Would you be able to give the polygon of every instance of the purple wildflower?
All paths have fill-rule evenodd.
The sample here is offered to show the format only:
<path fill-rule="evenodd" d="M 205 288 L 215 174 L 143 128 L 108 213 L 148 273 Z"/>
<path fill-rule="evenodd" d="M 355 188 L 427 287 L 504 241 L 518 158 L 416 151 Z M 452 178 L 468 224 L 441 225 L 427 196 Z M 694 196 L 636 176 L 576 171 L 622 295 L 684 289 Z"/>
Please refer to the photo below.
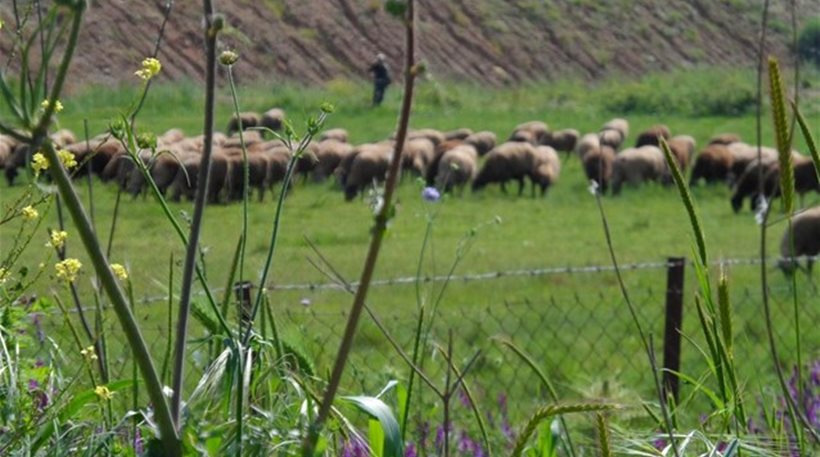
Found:
<path fill-rule="evenodd" d="M 405 449 L 404 457 L 417 457 L 418 455 L 415 445 L 411 442 L 412 443 L 408 443 Z"/>
<path fill-rule="evenodd" d="M 45 342 L 45 334 L 42 327 L 40 314 L 32 314 L 32 324 L 34 325 L 36 333 L 38 340 L 41 344 Z"/>
<path fill-rule="evenodd" d="M 137 426 L 136 432 L 134 438 L 134 450 L 137 455 L 141 455 L 144 451 L 143 438 L 142 438 L 140 429 Z"/>
<path fill-rule="evenodd" d="M 471 405 L 471 402 L 469 397 L 464 389 L 460 389 L 458 392 L 458 396 L 461 403 L 464 407 L 468 407 L 468 409 Z"/>
<path fill-rule="evenodd" d="M 425 187 L 422 192 L 422 197 L 425 201 L 432 202 L 437 202 L 440 198 L 440 192 L 434 187 Z"/>
<path fill-rule="evenodd" d="M 445 431 L 443 427 L 439 425 L 436 429 L 436 435 L 434 443 L 434 446 L 437 452 L 439 452 L 442 450 L 444 443 L 444 439 Z"/>
<path fill-rule="evenodd" d="M 659 437 L 652 442 L 653 447 L 656 449 L 661 451 L 667 447 L 668 443 L 666 439 L 661 437 Z"/>

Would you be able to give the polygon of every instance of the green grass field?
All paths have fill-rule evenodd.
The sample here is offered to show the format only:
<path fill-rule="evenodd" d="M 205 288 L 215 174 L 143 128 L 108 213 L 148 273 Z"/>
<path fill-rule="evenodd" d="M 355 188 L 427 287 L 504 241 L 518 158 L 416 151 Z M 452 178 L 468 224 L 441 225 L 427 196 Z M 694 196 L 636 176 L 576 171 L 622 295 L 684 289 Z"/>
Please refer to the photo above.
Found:
<path fill-rule="evenodd" d="M 530 400 L 517 392 L 535 393 L 529 372 L 488 338 L 495 335 L 507 335 L 536 356 L 570 399 L 585 395 L 615 395 L 601 392 L 602 382 L 644 395 L 651 389 L 647 366 L 612 271 L 452 282 L 447 289 L 435 327 L 435 340 L 441 342 L 450 327 L 456 332 L 458 357 L 467 359 L 477 347 L 485 349 L 474 378 L 487 395 L 509 390 L 527 413 Z M 560 180 L 544 199 L 503 195 L 497 188 L 426 204 L 414 179 L 407 177 L 399 187 L 396 219 L 392 220 L 375 275 L 379 279 L 415 276 L 428 215 L 436 214 L 432 238 L 423 266 L 424 275 L 445 274 L 464 235 L 479 226 L 471 249 L 456 270 L 456 275 L 511 270 L 610 264 L 600 217 L 576 156 L 564 161 Z M 372 212 L 365 199 L 347 203 L 332 184 L 298 184 L 286 202 L 282 230 L 273 265 L 270 298 L 284 334 L 314 356 L 322 373 L 329 368 L 351 298 L 339 290 L 275 290 L 275 285 L 329 282 L 307 259 L 316 257 L 307 244 L 310 239 L 348 280 L 357 280 L 369 240 Z M 588 89 L 578 83 L 542 84 L 516 88 L 489 90 L 469 86 L 423 83 L 411 124 L 415 127 L 490 129 L 503 138 L 519 122 L 542 119 L 554 127 L 592 131 L 617 114 L 631 121 L 630 144 L 641 129 L 662 121 L 676 134 L 691 134 L 702 144 L 715 133 L 736 132 L 753 143 L 756 118 L 748 111 L 734 116 L 700 115 L 676 111 L 675 105 L 656 113 L 613 113 L 606 102 L 620 86 L 616 80 Z M 662 262 L 669 256 L 691 256 L 693 240 L 685 212 L 675 189 L 652 185 L 603 199 L 620 263 Z M 348 128 L 355 143 L 385 138 L 394 128 L 399 95 L 394 87 L 383 108 L 367 107 L 368 87 L 339 80 L 322 89 L 253 87 L 240 91 L 242 110 L 260 110 L 282 105 L 297 123 L 316 110 L 321 101 L 331 100 L 339 107 L 326 126 Z M 153 199 L 124 197 L 110 260 L 128 265 L 137 298 L 166 296 L 169 259 L 173 255 L 178 279 L 184 249 Z M 727 267 L 735 305 L 741 365 L 749 393 L 771 385 L 773 380 L 764 339 L 758 267 L 742 265 Z M 751 212 L 731 213 L 728 188 L 717 186 L 693 189 L 713 259 L 749 259 L 758 255 L 759 229 Z M 190 84 L 160 85 L 151 93 L 138 125 L 158 133 L 176 126 L 193 135 L 201 130 L 201 91 Z M 241 204 L 207 207 L 201 240 L 211 287 L 223 289 L 241 228 Z M 406 371 L 371 321 L 362 324 L 347 389 L 374 393 L 385 381 Z M 86 118 L 94 135 L 134 97 L 134 88 L 81 92 L 66 98 L 61 124 L 79 133 Z M 371 306 L 408 351 L 417 302 L 414 284 L 374 287 L 368 300 Z M 658 342 L 662 337 L 666 270 L 657 268 L 625 271 L 626 282 Z M 275 206 L 270 199 L 251 203 L 246 277 L 257 278 L 267 252 Z M 635 83 L 639 88 L 682 81 L 690 88 L 704 87 L 702 92 L 684 91 L 686 98 L 717 94 L 720 69 Z M 161 301 L 136 305 L 156 353 L 161 353 L 166 335 L 167 306 Z M 99 233 L 108 233 L 117 189 L 96 182 L 93 187 L 96 226 Z M 792 324 L 788 298 L 789 281 L 772 268 L 771 285 L 777 299 L 778 323 L 787 336 Z M 799 295 L 807 323 L 816 322 L 820 305 L 816 286 L 801 275 Z M 686 332 L 701 341 L 693 306 L 694 272 L 687 268 Z M 20 263 L 33 268 L 48 258 L 43 227 Z M 805 356 L 820 357 L 820 328 L 803 326 Z M 684 347 L 684 371 L 696 377 L 706 370 L 695 347 Z M 33 291 L 43 296 L 57 291 L 50 264 Z M 17 232 L 19 221 L 0 225 L 0 255 Z M 0 205 L 6 207 L 25 187 L 0 186 Z M 223 126 L 230 112 L 230 100 L 224 90 L 219 98 L 218 123 Z M 86 306 L 93 306 L 88 268 L 79 283 Z M 775 256 L 784 225 L 771 229 L 768 254 Z M 61 316 L 51 321 L 50 331 L 68 345 Z M 809 123 L 817 127 L 820 116 L 816 100 L 807 100 Z M 763 117 L 763 143 L 773 144 L 771 120 Z M 787 364 L 794 362 L 793 341 L 786 339 L 782 351 Z M 170 205 L 182 220 L 193 208 L 188 202 Z M 69 254 L 84 260 L 77 238 L 69 238 Z M 427 306 L 442 283 L 422 287 Z M 55 207 L 49 209 L 43 226 L 56 227 Z M 116 322 L 109 316 L 111 341 L 116 341 Z M 749 83 L 750 75 L 732 71 L 730 76 Z M 820 202 L 817 194 L 808 196 L 806 205 Z M 81 181 L 77 191 L 86 196 L 87 184 Z"/>

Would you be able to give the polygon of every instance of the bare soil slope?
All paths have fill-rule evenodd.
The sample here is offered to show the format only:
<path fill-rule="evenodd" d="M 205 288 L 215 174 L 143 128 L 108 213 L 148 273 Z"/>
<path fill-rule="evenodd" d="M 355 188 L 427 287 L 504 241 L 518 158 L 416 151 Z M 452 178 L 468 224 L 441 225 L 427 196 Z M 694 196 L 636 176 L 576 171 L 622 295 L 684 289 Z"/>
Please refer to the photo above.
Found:
<path fill-rule="evenodd" d="M 640 74 L 649 71 L 703 65 L 753 66 L 755 59 L 761 1 L 745 0 L 419 0 L 419 50 L 434 77 L 497 84 L 532 79 L 548 79 L 561 76 L 591 79 L 613 73 Z M 320 83 L 339 78 L 367 78 L 366 67 L 378 51 L 384 52 L 395 70 L 400 66 L 403 38 L 400 22 L 384 13 L 381 0 L 220 0 L 215 3 L 231 25 L 222 42 L 242 54 L 236 73 L 243 80 L 296 80 L 307 83 Z M 74 72 L 83 76 L 82 82 L 114 84 L 131 78 L 140 59 L 150 53 L 161 22 L 164 0 L 92 0 Z M 200 1 L 176 0 L 160 57 L 164 65 L 162 79 L 202 78 Z M 788 13 L 775 9 L 769 34 L 769 51 L 787 59 L 790 36 Z M 0 2 L 0 15 L 8 24 L 0 36 L 0 50 L 6 56 L 10 48 L 10 31 L 14 23 L 9 0 Z M 799 0 L 799 18 L 820 13 L 820 1 Z"/>

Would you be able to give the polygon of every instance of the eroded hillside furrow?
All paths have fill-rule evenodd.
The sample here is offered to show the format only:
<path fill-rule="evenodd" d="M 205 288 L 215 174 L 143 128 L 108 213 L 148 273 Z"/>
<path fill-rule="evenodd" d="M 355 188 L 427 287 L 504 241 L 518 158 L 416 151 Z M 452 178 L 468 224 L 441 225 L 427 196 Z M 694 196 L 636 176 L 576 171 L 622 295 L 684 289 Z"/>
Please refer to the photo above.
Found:
<path fill-rule="evenodd" d="M 761 7 L 757 0 L 712 1 L 702 0 L 639 0 L 530 2 L 499 0 L 418 0 L 418 48 L 432 75 L 444 79 L 468 80 L 495 85 L 519 81 L 575 77 L 594 79 L 613 73 L 639 75 L 655 70 L 706 65 L 755 66 Z M 378 52 L 383 52 L 399 78 L 404 44 L 401 21 L 384 13 L 381 0 L 218 0 L 215 7 L 225 14 L 229 26 L 222 35 L 222 49 L 235 49 L 241 57 L 233 72 L 241 82 L 293 80 L 311 84 L 368 78 L 367 68 Z M 90 3 L 71 80 L 73 85 L 130 83 L 140 59 L 151 53 L 163 15 L 164 0 L 98 0 Z M 199 2 L 176 1 L 160 55 L 163 65 L 162 79 L 202 79 L 202 22 Z M 778 26 L 768 30 L 767 52 L 789 61 L 790 29 Z M 820 14 L 820 1 L 798 0 L 798 16 L 803 19 Z M 13 31 L 7 26 L 0 35 L 0 55 L 4 62 L 12 49 Z M 770 24 L 789 24 L 788 10 L 783 4 L 773 4 Z M 11 2 L 0 1 L 0 18 L 7 24 L 14 24 Z M 24 8 L 36 0 L 17 0 Z"/>

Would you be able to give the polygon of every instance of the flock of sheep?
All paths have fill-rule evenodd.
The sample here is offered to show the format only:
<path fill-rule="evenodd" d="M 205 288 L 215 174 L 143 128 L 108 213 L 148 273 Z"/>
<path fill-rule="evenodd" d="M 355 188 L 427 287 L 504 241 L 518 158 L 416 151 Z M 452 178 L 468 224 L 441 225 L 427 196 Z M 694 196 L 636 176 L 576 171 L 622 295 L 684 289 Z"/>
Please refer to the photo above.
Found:
<path fill-rule="evenodd" d="M 639 134 L 634 147 L 622 148 L 629 133 L 629 123 L 623 119 L 613 119 L 602 126 L 599 131 L 581 136 L 575 129 L 551 131 L 545 122 L 533 121 L 517 125 L 506 141 L 499 142 L 495 133 L 487 131 L 474 132 L 466 128 L 444 132 L 433 129 L 410 130 L 401 159 L 403 172 L 417 175 L 441 191 L 462 193 L 468 185 L 475 192 L 490 184 L 498 184 L 506 194 L 506 183 L 518 182 L 518 195 L 523 194 L 526 179 L 530 181 L 534 196 L 538 186 L 542 195 L 558 180 L 561 169 L 560 152 L 578 156 L 588 179 L 596 181 L 601 192 L 617 195 L 625 184 L 633 186 L 649 181 L 671 184 L 671 173 L 659 145 L 661 137 L 667 141 L 680 169 L 685 173 L 691 164 L 690 185 L 704 180 L 708 183 L 728 183 L 733 189 L 731 205 L 737 212 L 748 197 L 754 209 L 761 189 L 771 198 L 779 194 L 779 164 L 776 150 L 769 147 L 758 148 L 743 142 L 738 135 L 728 133 L 715 136 L 697 155 L 694 137 L 686 135 L 673 136 L 666 125 L 655 125 Z M 285 119 L 284 111 L 275 107 L 263 114 L 243 113 L 230 119 L 226 134 L 215 134 L 212 168 L 207 191 L 208 201 L 212 203 L 241 199 L 244 194 L 243 153 L 238 132 L 242 128 L 248 159 L 250 193 L 255 189 L 261 201 L 266 191 L 283 181 L 293 153 L 281 140 L 265 138 L 255 126 L 280 131 Z M 294 166 L 296 175 L 319 182 L 333 178 L 350 201 L 371 185 L 385 180 L 395 143 L 394 138 L 358 145 L 350 144 L 345 129 L 329 129 L 309 144 Z M 204 144 L 203 136 L 187 137 L 179 129 L 172 129 L 157 137 L 157 154 L 145 149 L 139 153 L 159 191 L 171 200 L 193 199 L 197 189 L 198 168 Z M 145 179 L 120 142 L 106 134 L 79 143 L 71 132 L 62 130 L 52 136 L 55 143 L 74 154 L 79 165 L 73 176 L 95 173 L 105 182 L 115 181 L 122 190 L 135 196 L 146 191 Z M 9 185 L 32 158 L 26 145 L 19 145 L 10 137 L 0 135 L 0 168 L 4 168 Z M 820 192 L 820 186 L 812 160 L 793 151 L 796 190 L 800 197 L 811 191 Z M 814 227 L 805 229 L 810 244 L 802 254 L 820 254 L 820 207 L 802 213 L 799 226 Z"/>

